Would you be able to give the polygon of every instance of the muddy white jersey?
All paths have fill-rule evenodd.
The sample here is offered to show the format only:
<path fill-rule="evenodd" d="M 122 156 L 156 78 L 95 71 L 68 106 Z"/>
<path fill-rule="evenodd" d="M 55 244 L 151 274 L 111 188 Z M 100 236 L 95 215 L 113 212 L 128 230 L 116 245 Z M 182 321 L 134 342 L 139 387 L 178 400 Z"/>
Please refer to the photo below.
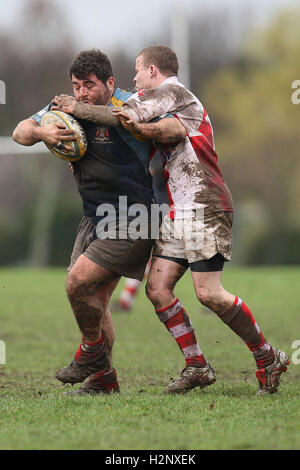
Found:
<path fill-rule="evenodd" d="M 182 208 L 187 211 L 199 208 L 208 213 L 222 211 L 233 212 L 233 203 L 231 194 L 225 182 L 218 164 L 218 157 L 216 153 L 212 126 L 208 114 L 197 97 L 178 82 L 177 77 L 169 77 L 158 88 L 147 90 L 141 90 L 133 95 L 124 106 L 128 106 L 134 110 L 142 122 L 148 122 L 158 117 L 170 114 L 181 121 L 186 130 L 186 139 L 176 144 L 165 145 L 157 144 L 164 161 L 164 172 L 171 208 Z M 170 216 L 174 216 L 171 209 Z"/>

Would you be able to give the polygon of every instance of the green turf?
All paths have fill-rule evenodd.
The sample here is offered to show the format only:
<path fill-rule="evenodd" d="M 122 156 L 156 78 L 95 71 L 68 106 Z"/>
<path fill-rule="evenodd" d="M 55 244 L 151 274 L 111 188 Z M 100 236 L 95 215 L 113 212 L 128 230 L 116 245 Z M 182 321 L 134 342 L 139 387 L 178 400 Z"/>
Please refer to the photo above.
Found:
<path fill-rule="evenodd" d="M 152 306 L 141 291 L 132 314 L 114 313 L 116 332 L 114 363 L 117 369 L 122 393 L 114 396 L 80 397 L 62 397 L 64 387 L 54 379 L 55 371 L 71 359 L 81 339 L 64 292 L 65 270 L 50 270 L 0 269 L 1 312 L 0 339 L 6 343 L 6 365 L 0 365 L 0 449 L 160 449 L 300 449 L 300 418 L 299 391 L 300 365 L 291 364 L 288 373 L 284 374 L 278 394 L 264 398 L 256 396 L 257 385 L 254 375 L 254 362 L 246 346 L 213 314 L 203 308 L 195 299 L 189 273 L 181 280 L 176 292 L 190 314 L 201 348 L 216 371 L 217 383 L 203 390 L 196 389 L 184 396 L 163 396 L 163 386 L 185 366 L 179 349 L 163 326 L 154 315 Z M 271 268 L 251 269 L 230 267 L 224 271 L 224 287 L 243 298 L 252 310 L 267 339 L 274 345 L 285 350 L 289 355 L 293 355 L 292 342 L 300 339 L 299 313 L 300 309 L 299 283 L 300 268 Z"/>

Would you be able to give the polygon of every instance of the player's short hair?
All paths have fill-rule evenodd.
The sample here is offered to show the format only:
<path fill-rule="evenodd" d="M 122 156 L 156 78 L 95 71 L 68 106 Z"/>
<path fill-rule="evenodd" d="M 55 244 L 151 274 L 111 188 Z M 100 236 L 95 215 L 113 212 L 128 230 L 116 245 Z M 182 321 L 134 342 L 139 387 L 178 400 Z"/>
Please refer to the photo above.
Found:
<path fill-rule="evenodd" d="M 170 48 L 166 46 L 162 45 L 148 47 L 142 50 L 138 55 L 143 57 L 144 66 L 148 67 L 151 65 L 155 65 L 163 75 L 168 76 L 178 76 L 179 65 L 177 57 L 175 52 Z"/>
<path fill-rule="evenodd" d="M 105 85 L 109 78 L 114 76 L 111 63 L 107 56 L 102 52 L 98 49 L 92 49 L 90 50 L 81 51 L 70 66 L 69 69 L 69 75 L 71 79 L 73 73 L 80 81 L 86 79 L 90 74 L 94 73 L 99 80 Z"/>

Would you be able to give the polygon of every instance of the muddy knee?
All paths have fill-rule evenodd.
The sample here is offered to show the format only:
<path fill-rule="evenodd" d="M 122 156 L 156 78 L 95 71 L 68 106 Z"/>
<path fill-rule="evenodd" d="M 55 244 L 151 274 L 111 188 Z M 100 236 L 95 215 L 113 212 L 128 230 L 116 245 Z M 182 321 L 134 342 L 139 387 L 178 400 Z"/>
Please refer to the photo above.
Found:
<path fill-rule="evenodd" d="M 216 300 L 216 296 L 215 296 L 213 291 L 203 289 L 196 291 L 197 298 L 201 303 L 203 305 L 209 308 L 215 304 Z"/>
<path fill-rule="evenodd" d="M 166 298 L 168 298 L 173 295 L 172 294 L 172 289 L 167 285 L 160 284 L 154 281 L 155 282 L 148 281 L 145 288 L 146 294 L 149 300 L 155 305 L 160 305 L 161 301 Z"/>
<path fill-rule="evenodd" d="M 66 292 L 68 297 L 71 302 L 76 299 L 88 297 L 93 295 L 97 292 L 98 286 L 95 282 L 91 282 L 87 280 L 80 279 L 74 274 L 70 273 L 67 278 L 66 283 Z"/>

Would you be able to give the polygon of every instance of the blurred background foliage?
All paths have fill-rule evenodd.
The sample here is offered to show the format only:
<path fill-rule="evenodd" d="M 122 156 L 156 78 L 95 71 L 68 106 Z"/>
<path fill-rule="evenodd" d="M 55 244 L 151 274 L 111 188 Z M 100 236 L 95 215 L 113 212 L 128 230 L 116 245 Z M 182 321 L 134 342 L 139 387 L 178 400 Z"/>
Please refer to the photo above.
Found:
<path fill-rule="evenodd" d="M 240 20 L 240 34 L 233 34 L 231 13 L 224 8 L 218 14 L 202 16 L 196 13 L 190 20 L 190 66 L 191 88 L 207 109 L 213 124 L 220 164 L 235 201 L 234 249 L 233 262 L 237 264 L 300 264 L 300 202 L 299 119 L 300 107 L 291 102 L 292 82 L 300 77 L 300 9 L 281 10 L 264 25 L 258 28 L 246 13 Z M 67 265 L 81 213 L 81 201 L 74 185 L 72 174 L 65 163 L 47 154 L 39 155 L 0 155 L 0 264 Z M 18 122 L 44 107 L 56 93 L 72 91 L 66 70 L 80 49 L 66 17 L 55 4 L 41 0 L 27 0 L 18 20 L 18 29 L 23 34 L 16 35 L 11 31 L 0 32 L 0 54 L 1 60 L 0 77 L 7 85 L 6 106 L 0 106 L 0 135 L 9 136 Z M 126 50 L 121 46 L 110 54 L 118 86 L 131 89 L 136 54 L 141 48 Z M 164 43 L 170 45 L 170 32 L 167 26 L 160 37 L 148 38 L 144 45 Z M 46 187 L 52 187 L 52 194 L 46 192 Z"/>

